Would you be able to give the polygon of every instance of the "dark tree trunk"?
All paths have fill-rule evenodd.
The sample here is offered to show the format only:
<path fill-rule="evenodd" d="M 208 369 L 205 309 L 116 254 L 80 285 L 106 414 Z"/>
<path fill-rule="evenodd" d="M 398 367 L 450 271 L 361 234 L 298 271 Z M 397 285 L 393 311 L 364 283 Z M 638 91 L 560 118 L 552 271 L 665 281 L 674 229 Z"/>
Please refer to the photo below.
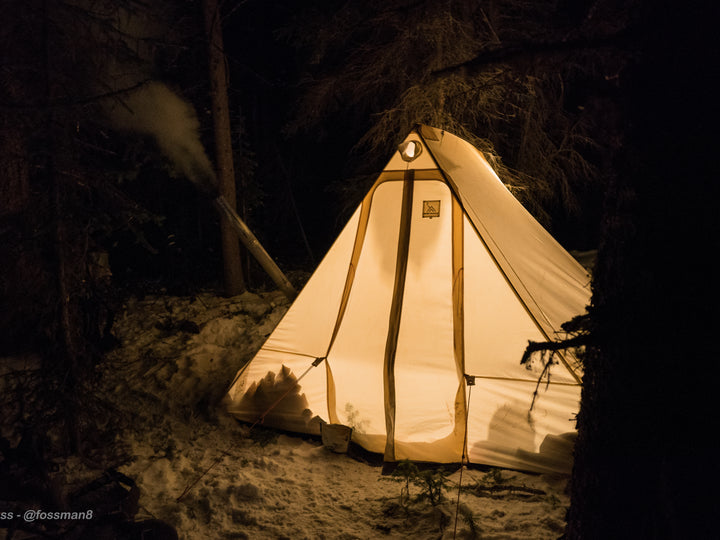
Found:
<path fill-rule="evenodd" d="M 566 537 L 576 539 L 710 538 L 716 536 L 717 449 L 716 389 L 717 353 L 713 346 L 718 296 L 715 273 L 709 264 L 707 253 L 718 249 L 716 100 L 709 83 L 716 64 L 705 22 L 714 19 L 694 6 L 665 3 L 640 6 L 635 28 L 641 56 L 620 78 L 629 134 L 619 167 L 619 178 L 608 192 L 603 235 L 595 274 L 591 326 L 596 346 L 588 349 Z"/>
<path fill-rule="evenodd" d="M 9 115 L 0 113 L 0 218 L 18 213 L 23 210 L 29 199 L 29 173 L 27 152 L 21 124 Z"/>
<path fill-rule="evenodd" d="M 222 22 L 217 0 L 204 0 L 203 6 L 208 45 L 209 74 L 211 85 L 211 95 L 214 130 L 216 165 L 220 193 L 234 211 L 236 208 L 236 189 L 232 147 L 232 135 L 231 131 L 227 88 L 228 84 L 222 36 Z M 225 287 L 227 294 L 231 296 L 239 294 L 246 290 L 241 261 L 239 241 L 235 232 L 226 220 L 221 220 L 221 229 Z"/>
<path fill-rule="evenodd" d="M 77 260 L 71 262 L 73 242 L 68 237 L 62 180 L 56 175 L 51 156 L 47 164 L 47 173 L 52 184 L 53 193 L 54 221 L 54 244 L 56 261 L 57 291 L 57 357 L 49 359 L 48 371 L 59 368 L 58 372 L 63 374 L 59 404 L 62 410 L 68 450 L 72 455 L 80 451 L 80 435 L 78 422 L 80 394 L 79 381 L 85 374 L 81 373 L 80 359 L 81 355 L 80 348 L 84 338 L 78 313 L 77 301 L 79 288 L 76 281 L 80 279 L 74 270 L 72 262 L 77 264 Z"/>
<path fill-rule="evenodd" d="M 81 358 L 85 343 L 80 310 L 78 304 L 83 279 L 78 269 L 82 264 L 81 249 L 73 249 L 80 240 L 69 232 L 70 212 L 67 207 L 68 191 L 56 167 L 56 158 L 70 152 L 68 148 L 63 148 L 67 142 L 65 138 L 53 104 L 59 84 L 56 75 L 56 54 L 51 15 L 52 6 L 43 1 L 42 37 L 43 41 L 43 83 L 44 103 L 42 147 L 45 153 L 41 162 L 45 184 L 49 189 L 49 204 L 53 211 L 51 242 L 53 246 L 54 272 L 56 279 L 56 304 L 53 325 L 55 350 L 45 351 L 43 370 L 52 375 L 48 379 L 50 392 L 57 391 L 56 401 L 60 421 L 64 424 L 65 448 L 69 453 L 75 454 L 81 451 L 79 420 L 81 395 L 80 382 L 88 374 L 81 372 Z"/>

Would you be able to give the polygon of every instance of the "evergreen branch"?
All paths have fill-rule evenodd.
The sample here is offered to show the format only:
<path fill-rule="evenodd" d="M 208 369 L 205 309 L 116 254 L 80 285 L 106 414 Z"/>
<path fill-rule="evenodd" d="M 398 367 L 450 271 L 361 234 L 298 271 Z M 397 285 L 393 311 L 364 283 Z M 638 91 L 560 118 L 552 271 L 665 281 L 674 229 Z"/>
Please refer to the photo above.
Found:
<path fill-rule="evenodd" d="M 548 351 L 554 352 L 580 346 L 587 345 L 590 341 L 590 334 L 581 334 L 567 339 L 555 342 L 554 341 L 540 342 L 529 341 L 521 359 L 520 363 L 523 364 L 527 363 L 534 352 L 543 351 L 543 352 Z"/>
<path fill-rule="evenodd" d="M 549 56 L 560 53 L 567 53 L 606 48 L 612 48 L 627 49 L 629 44 L 631 32 L 626 29 L 611 34 L 589 37 L 581 37 L 556 41 L 528 41 L 513 43 L 505 43 L 501 45 L 486 49 L 470 59 L 429 72 L 431 77 L 437 79 L 450 75 L 461 73 L 466 76 L 473 76 L 494 65 L 520 60 L 526 58 L 535 58 L 539 56 Z"/>
<path fill-rule="evenodd" d="M 471 489 L 479 496 L 491 496 L 500 492 L 508 492 L 511 494 L 521 493 L 528 496 L 535 495 L 547 495 L 545 491 L 539 489 L 515 485 L 498 485 L 486 486 L 476 485 Z"/>

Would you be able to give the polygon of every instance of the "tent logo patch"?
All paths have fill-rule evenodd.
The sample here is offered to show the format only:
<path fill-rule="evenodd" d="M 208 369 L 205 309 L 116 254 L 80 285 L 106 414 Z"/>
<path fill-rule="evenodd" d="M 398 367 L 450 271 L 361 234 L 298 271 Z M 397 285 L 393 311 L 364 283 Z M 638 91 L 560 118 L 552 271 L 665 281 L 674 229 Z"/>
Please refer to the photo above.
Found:
<path fill-rule="evenodd" d="M 423 200 L 423 207 L 422 218 L 434 218 L 440 216 L 440 200 Z"/>

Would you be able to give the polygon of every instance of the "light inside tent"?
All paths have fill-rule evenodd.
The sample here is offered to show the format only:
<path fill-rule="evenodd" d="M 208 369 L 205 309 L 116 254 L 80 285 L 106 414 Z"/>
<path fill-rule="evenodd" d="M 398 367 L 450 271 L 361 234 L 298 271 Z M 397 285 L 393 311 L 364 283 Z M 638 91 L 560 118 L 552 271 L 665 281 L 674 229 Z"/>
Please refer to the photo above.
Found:
<path fill-rule="evenodd" d="M 407 162 L 410 162 L 416 159 L 422 152 L 422 146 L 419 141 L 411 140 L 412 141 L 407 141 L 399 145 L 398 150 L 400 153 L 402 159 Z"/>

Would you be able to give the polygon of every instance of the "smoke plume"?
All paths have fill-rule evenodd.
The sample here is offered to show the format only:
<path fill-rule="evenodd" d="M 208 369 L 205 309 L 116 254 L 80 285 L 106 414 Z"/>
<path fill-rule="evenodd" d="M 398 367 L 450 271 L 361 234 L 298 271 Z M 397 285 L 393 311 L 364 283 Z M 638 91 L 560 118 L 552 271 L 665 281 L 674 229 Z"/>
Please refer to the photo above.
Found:
<path fill-rule="evenodd" d="M 212 165 L 200 140 L 199 131 L 200 125 L 194 108 L 165 85 L 158 82 L 150 82 L 108 103 L 107 110 L 110 121 L 116 128 L 153 136 L 161 151 L 171 162 L 180 174 L 185 176 L 204 192 L 213 197 L 217 197 L 217 183 Z"/>

